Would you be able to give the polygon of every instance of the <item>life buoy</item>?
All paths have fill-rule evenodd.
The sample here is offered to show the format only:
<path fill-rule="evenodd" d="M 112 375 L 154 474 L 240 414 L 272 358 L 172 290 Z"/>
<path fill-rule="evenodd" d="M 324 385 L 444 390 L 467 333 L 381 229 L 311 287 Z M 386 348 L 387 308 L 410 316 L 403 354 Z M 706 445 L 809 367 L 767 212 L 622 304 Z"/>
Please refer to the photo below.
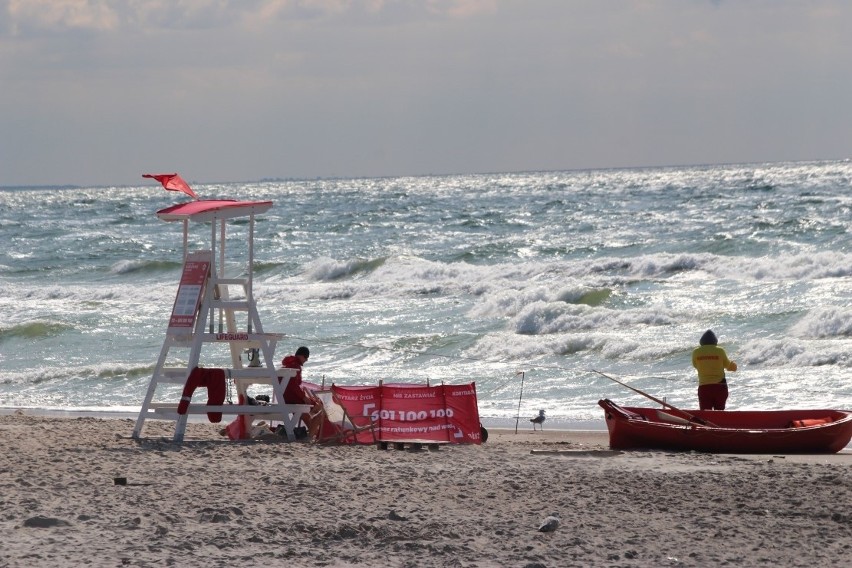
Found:
<path fill-rule="evenodd" d="M 825 418 L 805 419 L 793 420 L 787 427 L 794 428 L 802 428 L 827 424 L 833 421 L 831 417 L 823 417 Z"/>
<path fill-rule="evenodd" d="M 195 390 L 199 387 L 206 387 L 208 392 L 207 405 L 223 405 L 226 395 L 226 378 L 224 369 L 211 369 L 195 367 L 191 372 L 187 379 L 177 411 L 181 415 L 186 414 L 190 401 Z M 209 422 L 214 423 L 221 422 L 222 416 L 222 412 L 207 412 Z"/>

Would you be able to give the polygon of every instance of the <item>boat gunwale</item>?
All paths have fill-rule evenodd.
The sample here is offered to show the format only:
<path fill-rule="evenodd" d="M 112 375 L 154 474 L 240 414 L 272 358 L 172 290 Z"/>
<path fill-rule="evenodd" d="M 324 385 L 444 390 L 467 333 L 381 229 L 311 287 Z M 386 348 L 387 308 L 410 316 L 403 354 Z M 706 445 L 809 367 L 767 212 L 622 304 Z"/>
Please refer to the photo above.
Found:
<path fill-rule="evenodd" d="M 685 415 L 689 415 L 693 420 L 678 416 L 676 411 L 672 412 L 673 417 L 683 422 L 677 423 L 659 420 L 659 410 L 669 414 L 670 410 L 645 407 L 623 407 L 605 398 L 598 403 L 604 409 L 611 447 L 619 449 L 669 449 L 706 451 L 720 453 L 775 453 L 787 451 L 791 453 L 836 453 L 845 447 L 852 438 L 852 411 L 833 409 L 806 409 L 719 411 L 680 411 Z M 780 415 L 792 419 L 804 413 L 808 418 L 830 416 L 835 419 L 830 422 L 810 426 L 792 427 L 773 427 L 717 425 L 699 424 L 694 418 L 711 420 L 715 416 L 717 420 L 721 417 L 742 416 Z M 850 437 L 840 446 L 834 439 L 841 440 Z M 762 442 L 768 446 L 764 449 L 757 446 Z M 788 448 L 783 447 L 785 440 L 789 442 Z M 677 438 L 682 433 L 689 437 Z"/>

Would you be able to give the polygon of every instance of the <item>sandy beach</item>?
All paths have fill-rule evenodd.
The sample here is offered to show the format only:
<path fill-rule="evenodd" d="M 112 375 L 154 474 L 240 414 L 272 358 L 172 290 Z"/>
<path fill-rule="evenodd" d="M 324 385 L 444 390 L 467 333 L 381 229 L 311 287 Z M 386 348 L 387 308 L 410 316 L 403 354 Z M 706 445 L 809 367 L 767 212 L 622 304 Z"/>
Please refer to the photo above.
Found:
<path fill-rule="evenodd" d="M 320 446 L 302 442 L 255 441 L 231 442 L 219 436 L 216 424 L 190 423 L 184 444 L 169 441 L 173 423 L 147 422 L 144 440 L 130 440 L 133 420 L 33 416 L 19 413 L 0 417 L 0 498 L 3 539 L 0 567 L 59 566 L 392 566 L 524 567 L 609 566 L 842 566 L 852 557 L 852 453 L 815 456 L 743 456 L 685 453 L 608 451 L 606 432 L 493 430 L 483 446 L 442 446 L 438 451 L 380 450 L 373 446 Z M 553 532 L 538 531 L 543 519 L 553 512 L 562 518 Z"/>

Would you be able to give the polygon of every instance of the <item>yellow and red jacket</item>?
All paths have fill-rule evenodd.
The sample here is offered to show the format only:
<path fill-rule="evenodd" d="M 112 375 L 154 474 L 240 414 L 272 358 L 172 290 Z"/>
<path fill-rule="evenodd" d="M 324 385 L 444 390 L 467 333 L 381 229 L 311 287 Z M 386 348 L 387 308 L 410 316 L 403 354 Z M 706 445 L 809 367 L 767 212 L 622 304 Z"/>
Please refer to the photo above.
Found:
<path fill-rule="evenodd" d="M 724 350 L 716 345 L 704 345 L 695 349 L 692 354 L 692 363 L 698 372 L 699 386 L 709 384 L 722 383 L 725 379 L 725 370 L 732 371 L 737 371 L 737 366 L 735 362 L 729 360 Z"/>

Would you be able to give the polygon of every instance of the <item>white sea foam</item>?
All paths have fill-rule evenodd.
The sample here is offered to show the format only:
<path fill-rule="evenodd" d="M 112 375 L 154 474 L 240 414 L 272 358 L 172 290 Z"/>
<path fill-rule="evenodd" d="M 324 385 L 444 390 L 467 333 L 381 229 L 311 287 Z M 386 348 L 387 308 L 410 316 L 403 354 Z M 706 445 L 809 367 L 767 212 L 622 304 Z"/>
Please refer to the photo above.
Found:
<path fill-rule="evenodd" d="M 852 309 L 844 306 L 835 306 L 837 307 L 819 308 L 807 312 L 790 330 L 791 334 L 801 338 L 816 339 L 839 337 L 845 337 L 852 338 Z"/>
<path fill-rule="evenodd" d="M 830 365 L 846 368 L 852 367 L 852 357 L 850 353 L 851 342 L 847 341 L 839 342 L 822 342 L 806 341 L 796 338 L 785 338 L 777 340 L 761 339 L 745 342 L 738 350 L 738 355 L 741 361 L 750 366 L 771 367 L 796 367 L 800 368 L 819 367 Z"/>

